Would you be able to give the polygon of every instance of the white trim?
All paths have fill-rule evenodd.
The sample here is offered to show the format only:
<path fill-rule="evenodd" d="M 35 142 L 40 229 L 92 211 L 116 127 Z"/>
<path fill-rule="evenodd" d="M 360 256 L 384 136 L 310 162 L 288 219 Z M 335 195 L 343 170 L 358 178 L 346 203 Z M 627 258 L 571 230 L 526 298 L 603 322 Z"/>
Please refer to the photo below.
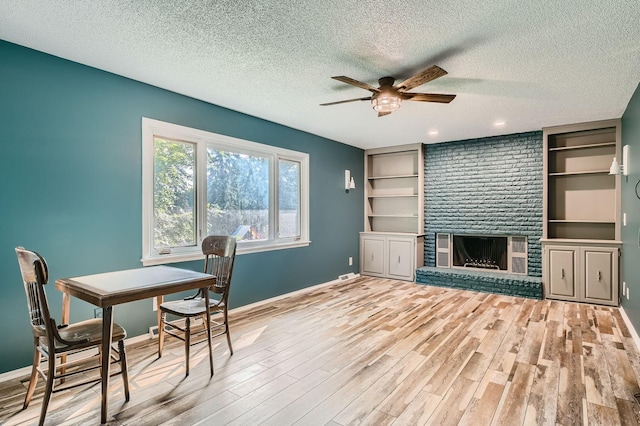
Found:
<path fill-rule="evenodd" d="M 270 187 L 270 196 L 269 235 L 267 240 L 259 241 L 244 241 L 239 243 L 237 250 L 238 254 L 302 247 L 308 246 L 310 242 L 309 199 L 310 201 L 309 154 L 266 144 L 254 142 L 142 117 L 142 257 L 141 262 L 145 266 L 196 260 L 201 258 L 200 244 L 204 237 L 203 230 L 206 221 L 205 202 L 201 201 L 206 199 L 206 153 L 208 147 L 264 157 L 268 160 L 271 166 Z M 154 140 L 155 136 L 188 143 L 195 145 L 196 224 L 196 245 L 189 247 L 177 247 L 169 250 L 168 254 L 161 254 L 153 248 L 153 206 Z M 276 179 L 279 159 L 300 163 L 300 236 L 279 238 L 275 225 L 278 217 L 278 183 Z"/>
<path fill-rule="evenodd" d="M 626 325 L 637 348 L 640 348 L 640 337 L 637 332 L 635 328 L 631 322 L 624 309 L 621 305 L 619 309 L 619 310 L 624 321 Z"/>
<path fill-rule="evenodd" d="M 358 278 L 361 274 L 356 274 L 352 279 L 346 280 L 337 279 L 327 282 L 308 287 L 302 289 L 287 293 L 267 299 L 256 302 L 236 308 L 230 310 L 229 312 L 238 313 L 243 312 L 250 309 L 255 309 L 259 307 L 264 304 L 272 303 L 289 297 L 294 296 L 315 290 L 324 287 Z"/>
<path fill-rule="evenodd" d="M 229 310 L 229 313 L 240 313 L 251 309 L 255 309 L 261 305 L 271 303 L 289 297 L 301 294 L 338 283 L 349 281 L 360 277 L 360 274 L 355 274 L 352 278 L 345 280 L 339 278 L 331 281 L 315 285 L 260 301 Z M 27 366 L 0 374 L 0 383 L 29 375 L 31 371 L 32 365 Z M 145 333 L 140 335 L 125 339 L 125 346 L 148 340 L 154 340 L 149 337 L 149 333 Z"/>
<path fill-rule="evenodd" d="M 150 266 L 199 260 L 203 260 L 203 256 L 200 250 L 195 252 L 166 255 L 167 256 L 161 255 L 151 258 L 142 258 L 141 261 L 144 266 Z M 310 245 L 311 241 L 300 241 L 288 242 L 266 246 L 241 247 L 238 245 L 236 254 L 239 255 L 269 251 L 280 250 L 294 248 L 305 247 Z"/>
<path fill-rule="evenodd" d="M 13 370 L 0 374 L 0 382 L 3 382 L 15 379 L 17 379 L 24 376 L 29 376 L 31 371 L 32 365 L 24 367 L 14 370 Z"/>
<path fill-rule="evenodd" d="M 32 367 L 31 365 L 6 372 L 0 374 L 0 383 L 30 375 Z M 125 339 L 125 346 L 144 341 L 148 338 L 148 334 L 145 334 Z M 72 360 L 75 358 L 79 358 L 86 357 L 90 353 L 88 349 L 81 354 L 74 354 L 69 356 L 68 360 Z M 93 351 L 97 354 L 97 349 L 90 349 Z"/>

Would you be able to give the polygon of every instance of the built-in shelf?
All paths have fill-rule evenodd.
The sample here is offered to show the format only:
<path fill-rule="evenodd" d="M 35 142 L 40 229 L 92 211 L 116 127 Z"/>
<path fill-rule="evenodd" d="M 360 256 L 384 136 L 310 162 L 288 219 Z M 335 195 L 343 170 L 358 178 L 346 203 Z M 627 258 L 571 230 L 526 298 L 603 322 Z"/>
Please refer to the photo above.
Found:
<path fill-rule="evenodd" d="M 398 179 L 413 178 L 417 178 L 419 174 L 412 174 L 408 175 L 399 175 L 379 176 L 370 176 L 366 178 L 370 180 L 391 179 Z"/>
<path fill-rule="evenodd" d="M 540 243 L 567 244 L 578 244 L 585 245 L 592 244 L 596 245 L 599 244 L 603 244 L 603 240 L 597 239 L 592 239 L 584 238 L 580 239 L 572 238 L 542 238 Z M 623 241 L 615 240 L 607 240 L 606 243 L 617 245 L 621 245 Z"/>
<path fill-rule="evenodd" d="M 360 235 L 360 265 L 362 274 L 412 281 L 415 279 L 415 270 L 423 265 L 424 259 L 424 160 L 422 144 L 408 145 L 374 149 L 365 151 L 365 196 L 364 231 Z"/>
<path fill-rule="evenodd" d="M 607 224 L 615 224 L 615 221 L 595 220 L 572 220 L 554 219 L 550 219 L 549 218 L 548 223 L 580 223 Z"/>
<path fill-rule="evenodd" d="M 594 148 L 605 147 L 615 147 L 617 142 L 613 142 L 595 143 L 576 146 L 551 147 L 547 150 L 551 152 L 556 151 L 574 150 Z"/>
<path fill-rule="evenodd" d="M 563 300 L 614 305 L 618 305 L 618 254 L 620 246 L 620 176 L 609 175 L 609 168 L 614 157 L 620 158 L 620 120 L 607 120 L 595 122 L 547 128 L 543 129 L 544 150 L 543 211 L 543 236 L 541 240 L 543 252 L 543 281 L 546 297 Z"/>
<path fill-rule="evenodd" d="M 419 196 L 417 194 L 413 194 L 403 195 L 402 194 L 398 195 L 374 195 L 370 194 L 366 196 L 369 198 L 415 198 Z"/>
<path fill-rule="evenodd" d="M 424 163 L 422 144 L 414 144 L 394 147 L 374 149 L 365 152 L 365 232 L 402 232 L 412 234 L 422 233 L 424 225 L 423 221 Z"/>
<path fill-rule="evenodd" d="M 373 218 L 377 217 L 396 218 L 416 218 L 419 216 L 416 214 L 407 215 L 399 214 L 392 215 L 390 214 L 369 214 L 368 217 L 372 217 Z"/>
<path fill-rule="evenodd" d="M 603 169 L 599 170 L 588 170 L 584 171 L 564 172 L 552 172 L 547 175 L 553 177 L 568 176 L 591 175 L 598 174 L 609 174 L 610 170 L 608 169 L 605 170 Z"/>

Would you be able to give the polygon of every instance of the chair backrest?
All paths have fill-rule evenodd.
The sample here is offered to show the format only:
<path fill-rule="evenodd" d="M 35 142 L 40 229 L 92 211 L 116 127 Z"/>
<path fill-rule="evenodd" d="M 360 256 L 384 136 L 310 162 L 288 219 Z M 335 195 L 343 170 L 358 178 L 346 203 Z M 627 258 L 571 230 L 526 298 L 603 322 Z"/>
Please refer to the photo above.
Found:
<path fill-rule="evenodd" d="M 22 247 L 16 247 L 16 252 L 21 272 L 26 295 L 31 326 L 34 337 L 46 337 L 52 341 L 53 337 L 51 326 L 55 327 L 55 322 L 51 319 L 46 294 L 44 288 L 48 281 L 48 268 L 46 262 L 42 256 L 35 252 L 27 250 Z"/>
<path fill-rule="evenodd" d="M 236 238 L 228 236 L 207 236 L 202 243 L 202 251 L 205 256 L 205 267 L 204 272 L 216 276 L 216 285 L 210 289 L 213 293 L 223 294 L 223 298 L 227 301 L 235 261 L 236 247 Z"/>

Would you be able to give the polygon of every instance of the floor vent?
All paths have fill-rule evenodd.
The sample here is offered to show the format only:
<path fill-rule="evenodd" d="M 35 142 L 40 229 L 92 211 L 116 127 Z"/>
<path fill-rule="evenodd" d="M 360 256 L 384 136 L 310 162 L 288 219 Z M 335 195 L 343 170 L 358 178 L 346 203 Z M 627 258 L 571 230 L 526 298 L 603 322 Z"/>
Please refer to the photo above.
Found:
<path fill-rule="evenodd" d="M 152 326 L 150 327 L 149 328 L 149 336 L 152 340 L 153 339 L 158 337 L 158 326 Z"/>
<path fill-rule="evenodd" d="M 340 275 L 339 278 L 340 281 L 344 281 L 352 279 L 356 277 L 357 276 L 353 273 L 347 273 L 349 274 Z"/>

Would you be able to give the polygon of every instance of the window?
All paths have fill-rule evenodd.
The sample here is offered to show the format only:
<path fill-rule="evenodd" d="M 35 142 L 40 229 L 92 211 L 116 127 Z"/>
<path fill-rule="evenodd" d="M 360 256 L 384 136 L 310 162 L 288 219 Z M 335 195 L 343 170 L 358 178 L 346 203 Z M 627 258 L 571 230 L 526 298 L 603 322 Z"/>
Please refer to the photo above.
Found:
<path fill-rule="evenodd" d="M 304 246 L 309 244 L 308 197 L 308 154 L 256 143 L 149 119 L 143 117 L 143 264 L 148 265 L 197 259 L 201 257 L 200 242 L 208 235 L 233 235 L 238 241 L 238 253 L 243 253 Z"/>

